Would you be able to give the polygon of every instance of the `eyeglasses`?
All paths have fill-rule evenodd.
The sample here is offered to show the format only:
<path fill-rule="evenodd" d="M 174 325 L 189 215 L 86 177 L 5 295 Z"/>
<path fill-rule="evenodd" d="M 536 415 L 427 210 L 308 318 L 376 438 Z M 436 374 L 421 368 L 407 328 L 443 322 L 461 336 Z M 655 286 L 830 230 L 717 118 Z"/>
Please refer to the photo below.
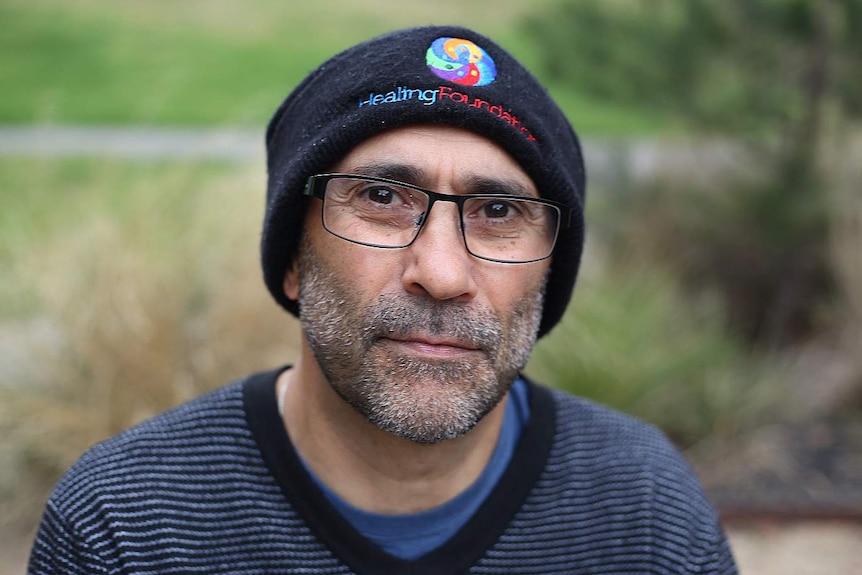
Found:
<path fill-rule="evenodd" d="M 383 178 L 345 174 L 320 174 L 309 178 L 304 194 L 323 200 L 322 219 L 324 228 L 335 236 L 360 245 L 381 248 L 405 248 L 420 234 L 435 201 L 453 202 L 458 206 L 461 231 L 467 251 L 477 258 L 502 263 L 526 263 L 545 259 L 552 254 L 560 230 L 570 226 L 572 208 L 550 200 L 506 194 L 482 194 L 452 195 L 439 193 L 409 184 Z"/>

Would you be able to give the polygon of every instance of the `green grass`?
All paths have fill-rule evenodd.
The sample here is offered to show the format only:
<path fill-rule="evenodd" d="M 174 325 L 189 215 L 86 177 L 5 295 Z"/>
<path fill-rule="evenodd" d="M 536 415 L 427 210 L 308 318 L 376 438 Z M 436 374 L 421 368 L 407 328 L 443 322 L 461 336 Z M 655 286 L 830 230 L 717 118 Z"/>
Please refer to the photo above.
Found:
<path fill-rule="evenodd" d="M 517 0 L 456 0 L 390 2 L 382 0 L 321 0 L 311 3 L 284 2 L 280 0 L 164 0 L 113 2 L 102 0 L 5 0 L 0 6 L 0 84 L 5 88 L 0 103 L 0 124 L 54 124 L 263 125 L 286 93 L 306 74 L 333 53 L 363 39 L 397 27 L 435 23 L 462 23 L 494 37 L 531 67 L 535 62 L 535 50 L 519 30 L 524 14 L 552 4 L 554 0 L 534 0 L 528 4 Z M 583 133 L 651 132 L 661 123 L 642 114 L 562 92 L 561 102 Z"/>
<path fill-rule="evenodd" d="M 261 123 L 267 111 L 277 105 L 278 97 L 329 50 L 322 42 L 288 40 L 291 35 L 222 33 L 217 27 L 190 22 L 185 26 L 157 19 L 137 18 L 141 4 L 125 12 L 86 3 L 82 9 L 69 3 L 57 2 L 48 5 L 31 3 L 0 8 L 3 86 L 12 86 L 3 99 L 0 119 L 8 123 L 149 123 L 166 124 Z"/>

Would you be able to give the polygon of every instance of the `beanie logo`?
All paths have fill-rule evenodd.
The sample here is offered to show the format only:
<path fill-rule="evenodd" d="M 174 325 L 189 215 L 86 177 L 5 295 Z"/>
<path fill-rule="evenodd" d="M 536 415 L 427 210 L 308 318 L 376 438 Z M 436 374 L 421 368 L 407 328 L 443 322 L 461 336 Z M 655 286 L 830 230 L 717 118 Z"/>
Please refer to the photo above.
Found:
<path fill-rule="evenodd" d="M 426 52 L 426 63 L 431 71 L 440 78 L 464 86 L 481 86 L 491 84 L 496 79 L 496 67 L 492 58 L 481 48 L 471 41 L 460 38 L 442 37 L 435 40 Z"/>

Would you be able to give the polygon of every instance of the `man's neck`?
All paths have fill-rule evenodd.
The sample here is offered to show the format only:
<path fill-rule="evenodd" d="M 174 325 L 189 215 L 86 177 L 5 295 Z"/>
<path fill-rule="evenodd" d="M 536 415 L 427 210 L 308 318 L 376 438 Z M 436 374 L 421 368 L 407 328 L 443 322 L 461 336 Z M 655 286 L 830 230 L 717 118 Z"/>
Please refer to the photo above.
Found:
<path fill-rule="evenodd" d="M 506 399 L 464 436 L 430 445 L 419 444 L 381 430 L 344 401 L 329 385 L 311 355 L 305 352 L 295 367 L 281 374 L 276 391 L 283 397 L 285 426 L 293 444 L 307 465 L 325 484 L 347 502 L 366 511 L 389 514 L 415 513 L 439 506 L 452 498 L 472 484 L 483 471 L 494 450 L 502 423 Z"/>

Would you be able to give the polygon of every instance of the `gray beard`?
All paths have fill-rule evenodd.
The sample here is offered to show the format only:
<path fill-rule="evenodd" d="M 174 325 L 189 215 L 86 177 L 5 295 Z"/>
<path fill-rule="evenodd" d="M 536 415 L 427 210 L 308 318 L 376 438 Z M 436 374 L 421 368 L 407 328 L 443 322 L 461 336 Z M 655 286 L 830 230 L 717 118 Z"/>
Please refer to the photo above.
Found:
<path fill-rule="evenodd" d="M 380 429 L 421 444 L 432 444 L 463 436 L 500 402 L 527 361 L 534 345 L 542 314 L 544 290 L 539 289 L 517 301 L 507 323 L 489 310 L 423 296 L 386 294 L 368 303 L 361 302 L 344 279 L 324 263 L 304 239 L 299 253 L 300 285 L 300 319 L 313 354 L 332 388 L 339 396 Z M 445 336 L 469 343 L 479 349 L 465 358 L 448 360 L 430 360 L 398 353 L 380 338 L 416 335 Z"/>

